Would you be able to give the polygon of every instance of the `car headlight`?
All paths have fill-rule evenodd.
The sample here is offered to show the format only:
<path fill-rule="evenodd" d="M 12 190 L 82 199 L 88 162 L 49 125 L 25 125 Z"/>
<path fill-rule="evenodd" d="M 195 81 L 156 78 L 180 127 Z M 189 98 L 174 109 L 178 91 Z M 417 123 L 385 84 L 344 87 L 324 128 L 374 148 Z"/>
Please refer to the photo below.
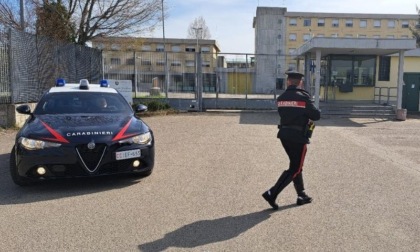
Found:
<path fill-rule="evenodd" d="M 149 132 L 142 134 L 131 137 L 123 140 L 119 141 L 120 144 L 128 143 L 133 144 L 131 143 L 140 144 L 147 144 L 151 143 L 152 137 L 151 133 Z"/>
<path fill-rule="evenodd" d="M 57 143 L 39 140 L 31 139 L 23 137 L 21 137 L 19 138 L 19 142 L 25 149 L 32 150 L 37 150 L 47 148 L 55 147 L 59 147 L 62 145 L 59 143 Z"/>

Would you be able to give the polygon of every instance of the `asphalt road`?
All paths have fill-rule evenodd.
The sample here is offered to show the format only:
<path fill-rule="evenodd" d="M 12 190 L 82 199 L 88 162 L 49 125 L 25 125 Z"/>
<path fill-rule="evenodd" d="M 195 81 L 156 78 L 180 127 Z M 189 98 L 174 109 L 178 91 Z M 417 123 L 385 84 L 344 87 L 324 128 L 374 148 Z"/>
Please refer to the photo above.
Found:
<path fill-rule="evenodd" d="M 262 112 L 258 113 L 194 113 L 144 118 L 154 130 L 156 139 L 156 163 L 154 172 L 150 177 L 139 179 L 128 176 L 60 181 L 22 188 L 13 184 L 9 175 L 9 155 L 15 132 L 10 130 L 0 132 L 0 251 L 256 251 L 417 251 L 420 247 L 420 119 L 409 119 L 403 122 L 368 119 L 323 119 L 317 124 L 304 166 L 304 176 L 307 192 L 315 199 L 312 204 L 297 207 L 294 189 L 290 184 L 279 197 L 280 210 L 272 211 L 260 195 L 269 188 L 287 166 L 287 158 L 276 136 L 278 118 L 276 113 Z"/>

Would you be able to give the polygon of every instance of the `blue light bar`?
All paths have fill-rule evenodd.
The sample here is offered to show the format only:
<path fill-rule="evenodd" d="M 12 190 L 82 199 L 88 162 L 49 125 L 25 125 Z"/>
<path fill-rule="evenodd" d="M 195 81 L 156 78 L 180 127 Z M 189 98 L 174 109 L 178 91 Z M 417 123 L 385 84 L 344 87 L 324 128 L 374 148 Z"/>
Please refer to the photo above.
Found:
<path fill-rule="evenodd" d="M 101 80 L 100 83 L 100 87 L 109 87 L 108 81 L 106 80 Z"/>
<path fill-rule="evenodd" d="M 65 86 L 65 80 L 62 78 L 60 78 L 56 80 L 56 87 L 60 87 Z"/>

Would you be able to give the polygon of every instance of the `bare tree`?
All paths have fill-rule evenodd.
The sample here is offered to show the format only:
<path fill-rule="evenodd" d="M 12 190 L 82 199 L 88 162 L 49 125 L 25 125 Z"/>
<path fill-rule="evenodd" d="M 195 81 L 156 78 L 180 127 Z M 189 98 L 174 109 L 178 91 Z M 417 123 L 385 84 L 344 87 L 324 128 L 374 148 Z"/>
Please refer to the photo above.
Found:
<path fill-rule="evenodd" d="M 417 47 L 420 47 L 420 10 L 418 6 L 416 6 L 416 10 L 419 16 L 418 21 L 414 24 L 413 24 L 409 27 L 412 33 L 414 38 L 415 38 L 417 43 Z"/>
<path fill-rule="evenodd" d="M 205 19 L 201 16 L 197 18 L 191 23 L 190 24 L 188 30 L 188 38 L 199 39 L 210 39 L 211 37 L 210 31 L 206 24 Z"/>
<path fill-rule="evenodd" d="M 0 0 L 0 26 L 13 28 L 19 30 L 23 30 L 34 31 L 34 26 L 33 20 L 35 19 L 35 15 L 34 6 L 31 1 L 24 4 L 23 9 L 24 7 L 25 17 L 23 28 L 22 26 L 20 14 L 20 8 L 19 1 L 13 0 Z"/>
<path fill-rule="evenodd" d="M 78 44 L 84 45 L 89 41 L 97 37 L 118 36 L 136 36 L 144 32 L 153 30 L 159 23 L 162 17 L 163 0 L 54 0 L 25 0 L 32 3 L 37 7 L 32 10 L 42 9 L 45 4 L 50 3 L 56 3 L 64 6 L 68 13 L 68 17 L 74 29 L 74 42 Z M 17 1 L 12 1 L 15 3 L 5 3 L 4 13 L 7 17 L 5 21 L 0 20 L 1 23 L 11 26 L 19 20 L 14 9 Z M 0 12 L 2 18 L 4 15 Z M 59 32 L 57 28 L 55 32 Z"/>

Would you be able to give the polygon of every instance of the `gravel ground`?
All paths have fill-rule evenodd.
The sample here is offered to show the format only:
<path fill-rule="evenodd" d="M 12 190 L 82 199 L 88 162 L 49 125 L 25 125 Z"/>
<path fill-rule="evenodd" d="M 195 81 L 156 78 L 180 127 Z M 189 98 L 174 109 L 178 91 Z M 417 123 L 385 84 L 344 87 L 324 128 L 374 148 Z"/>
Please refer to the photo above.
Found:
<path fill-rule="evenodd" d="M 272 211 L 260 194 L 270 187 L 287 166 L 287 157 L 276 138 L 278 117 L 275 112 L 238 113 L 184 113 L 176 115 L 146 117 L 145 121 L 153 128 L 156 139 L 156 163 L 154 172 L 149 178 L 137 179 L 127 177 L 63 181 L 22 188 L 13 185 L 8 173 L 8 161 L 15 130 L 0 131 L 1 142 L 0 151 L 0 250 L 5 251 L 352 251 L 417 251 L 420 246 L 420 211 L 418 206 L 420 195 L 420 119 L 410 118 L 403 122 L 374 119 L 322 119 L 317 124 L 304 165 L 304 177 L 307 191 L 314 199 L 313 203 L 299 207 L 295 205 L 296 197 L 292 184 L 278 197 L 279 211 Z"/>

